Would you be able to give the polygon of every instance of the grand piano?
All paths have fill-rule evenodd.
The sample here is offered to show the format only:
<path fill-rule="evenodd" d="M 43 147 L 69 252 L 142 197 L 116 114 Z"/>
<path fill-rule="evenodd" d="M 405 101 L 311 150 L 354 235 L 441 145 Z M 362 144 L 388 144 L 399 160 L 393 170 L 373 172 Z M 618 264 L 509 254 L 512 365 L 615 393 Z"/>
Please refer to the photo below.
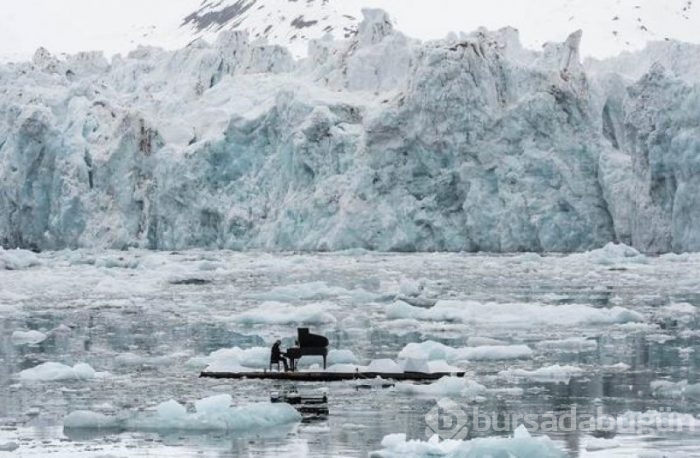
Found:
<path fill-rule="evenodd" d="M 308 328 L 298 328 L 298 347 L 289 348 L 286 353 L 286 354 L 290 361 L 290 367 L 291 371 L 296 371 L 296 366 L 299 359 L 303 356 L 309 355 L 322 356 L 324 370 L 326 367 L 326 362 L 329 342 L 327 338 L 323 336 L 310 333 Z"/>

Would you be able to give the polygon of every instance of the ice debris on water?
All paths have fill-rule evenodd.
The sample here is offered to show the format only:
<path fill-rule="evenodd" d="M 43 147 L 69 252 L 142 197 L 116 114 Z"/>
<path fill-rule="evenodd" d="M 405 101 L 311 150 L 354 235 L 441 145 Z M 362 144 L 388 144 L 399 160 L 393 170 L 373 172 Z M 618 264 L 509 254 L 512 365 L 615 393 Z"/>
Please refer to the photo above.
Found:
<path fill-rule="evenodd" d="M 64 429 L 106 429 L 136 431 L 167 431 L 172 430 L 195 431 L 242 431 L 268 428 L 298 422 L 301 418 L 300 414 L 288 404 L 257 403 L 240 406 L 232 406 L 232 397 L 226 393 L 202 399 L 194 402 L 194 412 L 189 412 L 186 406 L 172 399 L 157 405 L 153 411 L 124 413 L 119 415 L 106 415 L 91 411 L 75 411 L 64 417 Z"/>
<path fill-rule="evenodd" d="M 436 434 L 427 441 L 413 440 L 407 440 L 406 434 L 392 434 L 385 436 L 381 443 L 382 450 L 371 453 L 372 458 L 425 458 L 438 456 L 447 458 L 476 457 L 498 457 L 503 456 L 523 458 L 562 458 L 567 455 L 550 439 L 546 437 L 533 438 L 521 424 L 511 438 L 481 438 L 469 440 L 447 440 L 441 441 Z"/>
<path fill-rule="evenodd" d="M 79 363 L 72 367 L 67 365 L 55 362 L 46 362 L 32 368 L 22 370 L 18 375 L 19 379 L 26 382 L 43 382 L 73 380 L 87 380 L 107 377 L 108 373 L 95 371 L 89 364 Z"/>

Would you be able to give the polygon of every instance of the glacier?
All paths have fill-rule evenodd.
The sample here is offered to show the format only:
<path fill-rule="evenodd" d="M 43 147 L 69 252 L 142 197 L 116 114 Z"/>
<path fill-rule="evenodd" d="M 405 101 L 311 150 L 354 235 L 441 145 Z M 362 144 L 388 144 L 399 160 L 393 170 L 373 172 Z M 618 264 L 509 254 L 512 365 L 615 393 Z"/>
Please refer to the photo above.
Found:
<path fill-rule="evenodd" d="M 191 248 L 335 251 L 356 248 L 387 251 L 577 252 L 621 242 L 645 253 L 700 251 L 700 93 L 697 77 L 700 47 L 672 42 L 656 44 L 639 53 L 603 61 L 580 61 L 581 32 L 575 32 L 563 43 L 547 43 L 540 52 L 522 48 L 515 28 L 450 35 L 443 40 L 419 42 L 395 30 L 386 12 L 367 9 L 356 35 L 344 40 L 312 40 L 307 57 L 296 61 L 286 48 L 251 39 L 242 31 L 224 31 L 212 44 L 200 39 L 175 52 L 143 47 L 108 60 L 101 53 L 87 52 L 59 58 L 40 48 L 31 62 L 0 64 L 0 246 L 42 250 L 84 247 L 122 249 L 133 247 L 166 250 Z"/>

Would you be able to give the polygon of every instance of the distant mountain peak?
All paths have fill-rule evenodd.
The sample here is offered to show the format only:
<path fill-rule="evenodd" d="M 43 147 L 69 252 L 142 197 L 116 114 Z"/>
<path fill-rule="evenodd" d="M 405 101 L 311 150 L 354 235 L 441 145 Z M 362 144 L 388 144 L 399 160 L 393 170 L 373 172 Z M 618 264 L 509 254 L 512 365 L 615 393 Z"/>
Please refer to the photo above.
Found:
<path fill-rule="evenodd" d="M 305 53 L 308 40 L 321 37 L 326 34 L 332 34 L 337 38 L 346 38 L 355 33 L 357 26 L 356 16 L 345 10 L 338 9 L 327 0 L 204 0 L 198 9 L 185 17 L 180 27 L 196 35 L 207 35 L 229 29 L 244 29 L 248 31 L 252 39 L 264 39 L 279 44 L 288 45 L 296 55 Z"/>

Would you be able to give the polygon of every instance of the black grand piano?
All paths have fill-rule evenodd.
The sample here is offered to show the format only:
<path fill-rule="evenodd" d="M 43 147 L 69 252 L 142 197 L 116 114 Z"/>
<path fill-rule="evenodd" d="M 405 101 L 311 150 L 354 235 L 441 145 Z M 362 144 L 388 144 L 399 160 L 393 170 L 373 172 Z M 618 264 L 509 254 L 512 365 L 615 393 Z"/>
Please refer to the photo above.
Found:
<path fill-rule="evenodd" d="M 322 356 L 324 370 L 326 367 L 326 360 L 328 352 L 328 348 L 329 342 L 327 338 L 323 336 L 310 333 L 308 328 L 298 328 L 298 347 L 289 348 L 286 353 L 286 354 L 290 361 L 290 367 L 291 371 L 296 371 L 297 362 L 302 356 L 309 355 Z"/>

